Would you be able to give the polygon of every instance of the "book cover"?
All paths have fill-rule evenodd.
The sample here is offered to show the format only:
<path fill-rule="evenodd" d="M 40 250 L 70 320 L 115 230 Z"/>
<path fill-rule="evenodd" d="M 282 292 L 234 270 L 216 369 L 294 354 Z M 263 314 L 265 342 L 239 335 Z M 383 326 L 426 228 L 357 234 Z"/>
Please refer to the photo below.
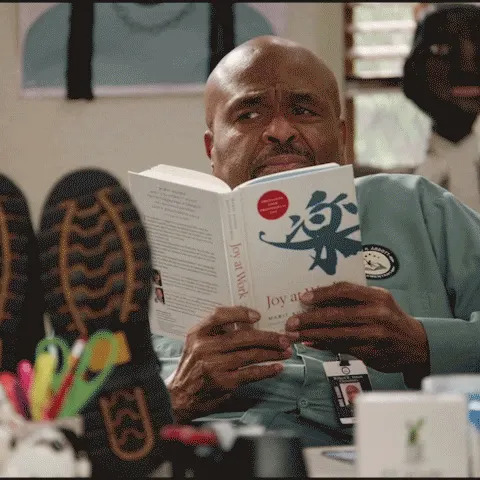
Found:
<path fill-rule="evenodd" d="M 209 183 L 209 176 L 205 174 L 197 176 L 198 172 L 189 171 L 185 175 L 180 168 L 174 173 L 167 171 L 164 176 L 152 169 L 138 174 L 129 171 L 130 191 L 140 213 L 146 230 L 151 251 L 153 269 L 149 319 L 152 333 L 183 339 L 190 328 L 214 310 L 216 306 L 231 305 L 232 300 L 228 277 L 223 234 L 222 215 L 223 196 L 217 191 L 212 191 L 216 185 Z M 196 178 L 188 179 L 188 174 Z"/>
<path fill-rule="evenodd" d="M 240 195 L 245 227 L 246 249 L 251 272 L 252 305 L 263 315 L 258 326 L 263 329 L 281 331 L 288 317 L 302 310 L 298 295 L 313 288 L 329 285 L 334 282 L 345 281 L 366 285 L 358 213 L 352 167 L 348 165 L 335 168 L 326 168 L 298 174 L 286 172 L 274 181 L 260 181 L 249 184 L 247 188 L 240 188 L 234 195 Z"/>
<path fill-rule="evenodd" d="M 352 167 L 328 164 L 269 175 L 244 183 L 232 191 L 224 182 L 207 174 L 169 166 L 160 165 L 139 174 L 129 172 L 131 193 L 142 215 L 151 246 L 154 271 L 152 275 L 153 292 L 150 308 L 151 332 L 182 339 L 190 327 L 211 313 L 217 305 L 245 305 L 256 309 L 263 315 L 256 328 L 282 331 L 288 317 L 301 310 L 299 294 L 313 288 L 344 280 L 365 285 L 361 240 Z"/>

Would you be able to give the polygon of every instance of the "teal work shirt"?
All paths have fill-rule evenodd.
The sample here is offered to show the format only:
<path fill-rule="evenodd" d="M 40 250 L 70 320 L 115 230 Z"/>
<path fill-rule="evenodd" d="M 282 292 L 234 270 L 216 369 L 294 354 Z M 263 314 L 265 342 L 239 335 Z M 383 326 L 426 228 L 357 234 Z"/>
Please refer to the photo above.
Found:
<path fill-rule="evenodd" d="M 367 284 L 388 289 L 403 310 L 418 319 L 424 325 L 428 338 L 432 374 L 480 372 L 480 215 L 460 202 L 449 192 L 417 175 L 388 175 L 380 174 L 355 179 L 363 245 L 377 246 L 392 253 L 396 259 L 394 273 L 369 279 Z M 297 344 L 291 359 L 285 361 L 285 369 L 276 377 L 259 381 L 240 387 L 223 411 L 203 418 L 198 421 L 229 418 L 243 424 L 260 423 L 269 428 L 290 428 L 297 432 L 307 446 L 349 443 L 352 438 L 352 427 L 340 425 L 336 416 L 329 385 L 321 363 L 335 358 L 334 354 Z M 166 379 L 175 369 L 181 354 L 182 343 L 155 335 L 153 341 L 154 347 L 164 366 L 162 376 Z M 402 373 L 384 373 L 368 368 L 373 390 L 407 390 Z"/>

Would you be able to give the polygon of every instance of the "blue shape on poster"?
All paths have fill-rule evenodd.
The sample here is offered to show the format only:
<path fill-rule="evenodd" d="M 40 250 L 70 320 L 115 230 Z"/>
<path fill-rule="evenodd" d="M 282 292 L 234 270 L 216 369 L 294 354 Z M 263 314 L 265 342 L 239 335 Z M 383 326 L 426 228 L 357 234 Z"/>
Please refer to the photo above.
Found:
<path fill-rule="evenodd" d="M 162 2 L 148 6 L 135 3 L 94 3 L 94 27 L 93 31 L 94 53 L 92 60 L 92 86 L 115 86 L 173 84 L 201 84 L 205 82 L 209 72 L 209 3 L 174 3 Z M 23 56 L 23 88 L 66 87 L 65 74 L 67 66 L 67 50 L 69 30 L 70 5 L 66 3 L 53 6 L 42 14 L 33 24 L 26 35 Z M 274 34 L 272 25 L 261 13 L 247 4 L 235 3 L 235 44 L 238 45 L 256 36 Z"/>

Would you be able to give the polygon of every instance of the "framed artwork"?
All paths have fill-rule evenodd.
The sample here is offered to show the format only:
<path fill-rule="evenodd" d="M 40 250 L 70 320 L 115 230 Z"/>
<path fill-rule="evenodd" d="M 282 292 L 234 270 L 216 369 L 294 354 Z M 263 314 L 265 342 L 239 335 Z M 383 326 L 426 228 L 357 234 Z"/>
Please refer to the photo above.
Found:
<path fill-rule="evenodd" d="M 209 72 L 209 61 L 211 54 L 212 3 L 170 3 L 166 2 L 122 3 L 93 3 L 93 8 L 91 61 L 91 87 L 95 96 L 123 96 L 202 91 Z M 72 3 L 18 3 L 19 38 L 18 44 L 21 76 L 21 94 L 25 97 L 50 96 L 65 97 L 67 85 L 66 74 L 69 56 L 75 55 L 75 48 L 82 48 L 82 41 L 72 49 L 69 45 L 72 17 Z M 233 3 L 231 17 L 235 46 L 260 35 L 281 35 L 285 32 L 288 5 L 284 3 Z"/>

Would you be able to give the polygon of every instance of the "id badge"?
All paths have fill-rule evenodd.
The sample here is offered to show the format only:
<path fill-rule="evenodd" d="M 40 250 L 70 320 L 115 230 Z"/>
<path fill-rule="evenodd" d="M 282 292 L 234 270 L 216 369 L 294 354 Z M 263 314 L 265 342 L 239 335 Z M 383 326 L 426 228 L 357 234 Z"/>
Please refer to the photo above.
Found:
<path fill-rule="evenodd" d="M 370 391 L 372 389 L 366 366 L 361 360 L 348 360 L 339 355 L 339 361 L 323 362 L 323 366 L 331 388 L 333 401 L 339 421 L 343 424 L 351 424 L 355 423 L 354 408 L 354 399 L 361 391 Z"/>

